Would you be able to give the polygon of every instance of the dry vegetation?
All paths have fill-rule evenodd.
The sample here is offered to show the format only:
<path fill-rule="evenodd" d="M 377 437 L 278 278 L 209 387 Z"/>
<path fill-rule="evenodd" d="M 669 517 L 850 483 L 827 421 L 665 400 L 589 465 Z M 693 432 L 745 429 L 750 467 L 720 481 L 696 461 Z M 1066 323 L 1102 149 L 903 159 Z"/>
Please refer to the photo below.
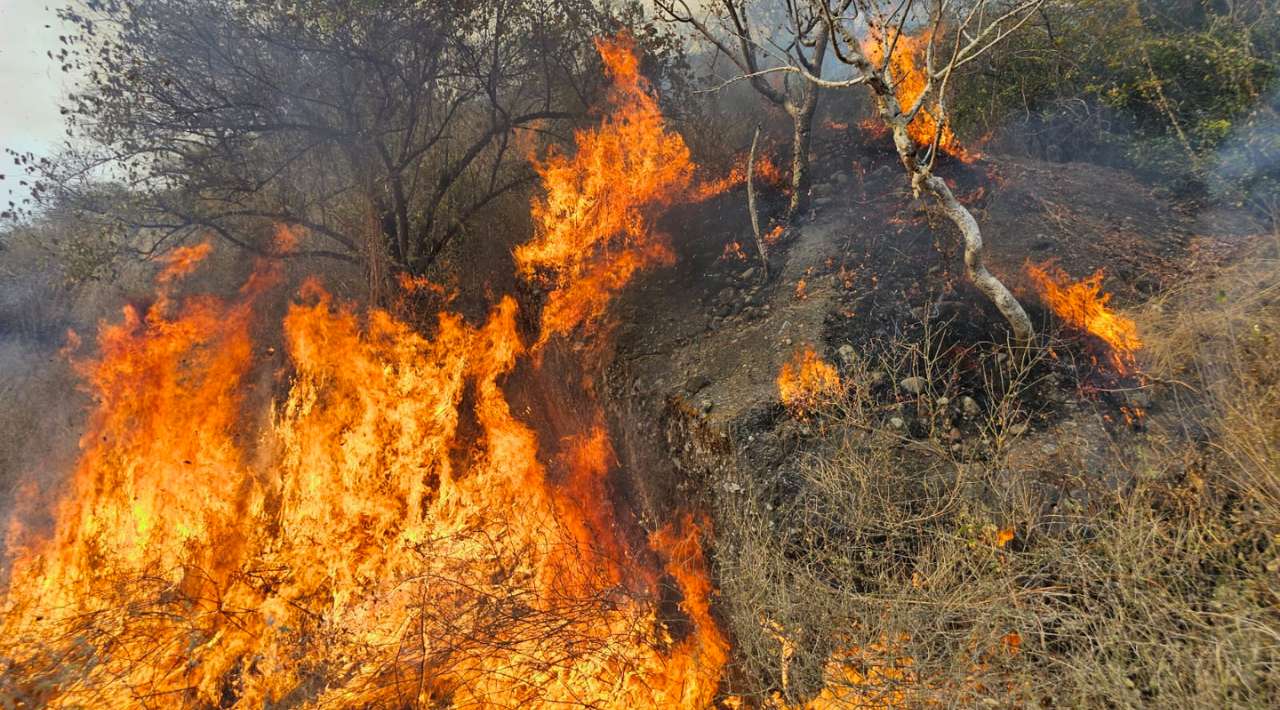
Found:
<path fill-rule="evenodd" d="M 739 647 L 738 680 L 762 696 L 781 686 L 795 699 L 808 697 L 832 677 L 826 661 L 838 649 L 863 648 L 904 672 L 871 674 L 876 689 L 859 688 L 867 702 L 905 698 L 908 705 L 1066 707 L 1273 707 L 1280 699 L 1280 545 L 1280 364 L 1275 357 L 1280 336 L 1280 266 L 1274 250 L 1261 249 L 1241 263 L 1153 301 L 1135 315 L 1148 342 L 1142 361 L 1153 385 L 1153 412 L 1143 434 L 1104 428 L 1087 404 L 1043 432 L 1027 427 L 1029 394 L 1039 386 L 1035 364 L 984 360 L 990 392 L 965 393 L 949 389 L 945 363 L 925 350 L 889 349 L 889 362 L 854 363 L 844 371 L 849 398 L 805 425 L 819 431 L 829 447 L 769 481 L 734 472 L 716 487 L 717 556 L 726 624 Z M 927 373 L 930 387 L 910 406 L 934 410 L 938 397 L 974 396 L 989 403 L 972 424 L 983 432 L 985 457 L 957 453 L 937 433 L 913 440 L 887 429 L 872 397 L 874 370 Z"/>

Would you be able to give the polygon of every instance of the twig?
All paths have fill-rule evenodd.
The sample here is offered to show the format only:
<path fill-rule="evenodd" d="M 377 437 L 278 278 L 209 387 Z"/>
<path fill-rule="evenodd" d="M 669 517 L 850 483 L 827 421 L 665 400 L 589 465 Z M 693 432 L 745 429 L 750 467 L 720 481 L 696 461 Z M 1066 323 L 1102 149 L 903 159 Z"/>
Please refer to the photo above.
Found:
<path fill-rule="evenodd" d="M 760 130 L 758 125 L 755 130 L 748 158 L 747 173 L 746 178 L 748 206 L 754 236 L 761 260 L 765 282 L 769 277 L 769 266 L 766 248 L 761 235 L 755 197 L 753 177 L 755 156 Z"/>

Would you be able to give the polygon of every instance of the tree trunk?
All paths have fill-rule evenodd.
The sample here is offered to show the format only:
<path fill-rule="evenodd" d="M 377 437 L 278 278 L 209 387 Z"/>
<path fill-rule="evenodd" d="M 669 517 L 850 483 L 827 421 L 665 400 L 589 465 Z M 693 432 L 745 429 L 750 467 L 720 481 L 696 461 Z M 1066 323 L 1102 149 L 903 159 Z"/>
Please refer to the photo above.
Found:
<path fill-rule="evenodd" d="M 791 195 L 786 218 L 790 221 L 808 206 L 809 190 L 811 182 L 809 157 L 812 134 L 812 121 L 817 102 L 818 87 L 811 85 L 807 89 L 800 105 L 788 105 L 788 111 L 791 115 L 794 129 L 792 145 L 793 151 L 792 158 Z"/>
<path fill-rule="evenodd" d="M 1034 338 L 1035 332 L 1030 320 L 1022 306 L 1002 282 L 984 266 L 984 244 L 978 223 L 971 213 L 954 195 L 943 179 L 931 174 L 920 181 L 922 187 L 934 197 L 944 213 L 959 228 L 964 244 L 964 259 L 968 277 L 974 284 L 997 308 L 1009 324 L 1016 341 L 1025 346 Z"/>

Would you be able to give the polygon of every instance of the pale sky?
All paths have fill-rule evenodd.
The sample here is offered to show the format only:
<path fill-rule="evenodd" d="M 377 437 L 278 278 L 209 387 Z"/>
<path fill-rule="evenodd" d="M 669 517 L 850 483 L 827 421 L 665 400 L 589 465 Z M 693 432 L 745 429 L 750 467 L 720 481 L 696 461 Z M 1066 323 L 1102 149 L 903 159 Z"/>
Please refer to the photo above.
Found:
<path fill-rule="evenodd" d="M 62 3 L 58 0 L 0 0 L 0 147 L 48 155 L 65 136 L 58 105 L 67 81 L 55 62 L 48 59 L 45 53 L 59 47 L 58 36 L 63 30 L 54 12 Z M 20 171 L 6 158 L 0 158 L 0 173 L 6 176 L 0 185 L 0 206 L 19 194 Z"/>

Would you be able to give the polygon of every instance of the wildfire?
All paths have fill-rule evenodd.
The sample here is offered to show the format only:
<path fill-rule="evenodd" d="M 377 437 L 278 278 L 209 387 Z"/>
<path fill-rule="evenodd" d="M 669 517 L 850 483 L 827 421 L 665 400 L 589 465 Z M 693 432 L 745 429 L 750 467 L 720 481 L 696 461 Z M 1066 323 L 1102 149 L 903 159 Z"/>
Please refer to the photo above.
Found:
<path fill-rule="evenodd" d="M 1118 373 L 1126 373 L 1135 370 L 1135 353 L 1143 346 L 1135 322 L 1111 310 L 1108 305 L 1112 295 L 1102 291 L 1103 270 L 1099 269 L 1092 275 L 1080 281 L 1074 281 L 1063 270 L 1048 263 L 1037 265 L 1027 262 L 1025 268 L 1046 304 L 1060 319 L 1074 327 L 1096 336 L 1109 346 L 1109 358 Z"/>
<path fill-rule="evenodd" d="M 615 460 L 601 416 L 547 454 L 533 429 L 513 414 L 502 385 L 527 351 L 516 330 L 516 301 L 503 297 L 480 326 L 443 311 L 429 337 L 384 311 L 339 304 L 315 280 L 305 284 L 279 326 L 286 367 L 266 360 L 262 299 L 279 281 L 279 261 L 264 260 L 235 298 L 170 298 L 168 287 L 209 253 L 205 247 L 178 253 L 166 267 L 155 303 L 144 311 L 132 308 L 98 333 L 99 356 L 77 364 L 96 403 L 50 537 L 15 547 L 0 627 L 0 695 L 26 706 L 158 706 L 704 707 L 712 703 L 729 650 L 709 611 L 711 589 L 696 519 L 689 515 L 637 545 L 618 533 L 604 481 Z M 669 204 L 689 182 L 692 169 L 683 141 L 664 129 L 626 40 L 598 44 L 615 84 L 610 113 L 596 130 L 580 132 L 575 156 L 552 155 L 539 167 L 547 196 L 535 203 L 536 237 L 516 254 L 524 273 L 551 286 L 538 342 L 598 324 L 608 299 L 640 268 L 671 259 L 667 246 L 647 227 L 646 208 Z M 676 583 L 689 630 L 675 635 L 657 615 L 658 581 L 664 573 Z"/>
<path fill-rule="evenodd" d="M 782 404 L 799 413 L 809 413 L 823 405 L 836 400 L 843 393 L 843 387 L 836 369 L 820 357 L 809 345 L 802 350 L 797 351 L 790 361 L 783 365 L 777 379 L 778 390 Z"/>
<path fill-rule="evenodd" d="M 734 166 L 726 176 L 703 182 L 693 190 L 693 199 L 697 201 L 705 200 L 746 183 L 746 167 L 747 155 L 743 154 L 736 159 Z M 783 172 L 769 155 L 757 155 L 753 170 L 753 179 L 756 185 L 768 185 L 777 186 L 782 184 L 784 180 Z"/>
<path fill-rule="evenodd" d="M 872 31 L 863 43 L 863 49 L 869 60 L 878 65 L 883 62 L 889 44 L 893 44 L 892 54 L 888 63 L 893 83 L 893 89 L 900 106 L 905 110 L 913 106 L 920 98 L 926 87 L 925 62 L 926 52 L 933 37 L 931 29 L 913 37 L 905 34 L 887 37 L 881 32 Z M 954 135 L 949 123 L 945 121 L 940 125 L 937 117 L 931 113 L 927 98 L 926 103 L 908 125 L 907 132 L 916 143 L 923 146 L 931 145 L 937 135 L 939 148 L 944 152 L 968 163 L 977 157 L 967 152 Z"/>

